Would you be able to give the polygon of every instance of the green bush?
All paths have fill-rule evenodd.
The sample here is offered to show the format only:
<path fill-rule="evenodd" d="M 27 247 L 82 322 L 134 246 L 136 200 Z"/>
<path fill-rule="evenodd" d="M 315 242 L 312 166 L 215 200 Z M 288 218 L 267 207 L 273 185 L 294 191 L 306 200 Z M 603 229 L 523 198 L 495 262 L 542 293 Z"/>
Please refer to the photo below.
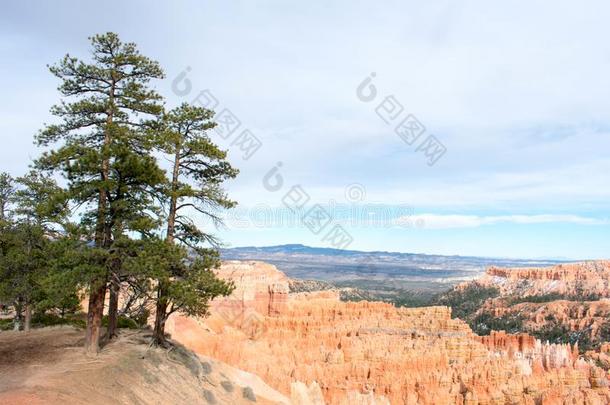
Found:
<path fill-rule="evenodd" d="M 136 321 L 130 318 L 124 316 L 120 316 L 118 317 L 117 326 L 118 328 L 135 329 L 139 329 L 140 327 Z M 108 326 L 108 316 L 104 316 L 102 320 L 102 324 L 105 328 L 106 327 Z"/>
<path fill-rule="evenodd" d="M 42 312 L 38 312 L 32 315 L 32 328 L 63 325 L 69 325 L 84 329 L 86 325 L 86 319 L 84 314 L 70 314 L 63 317 L 52 313 Z M 138 329 L 142 326 L 137 321 L 121 315 L 118 320 L 118 328 Z M 13 319 L 0 319 L 0 330 L 13 330 Z M 102 325 L 107 327 L 108 323 L 108 317 L 105 315 L 102 321 Z"/>
<path fill-rule="evenodd" d="M 86 320 L 82 314 L 70 314 L 63 317 L 52 313 L 40 312 L 34 314 L 32 318 L 32 327 L 43 327 L 48 326 L 67 325 L 71 325 L 80 328 L 85 328 L 86 324 Z"/>
<path fill-rule="evenodd" d="M 14 329 L 13 328 L 13 319 L 0 319 L 0 331 L 5 331 Z"/>

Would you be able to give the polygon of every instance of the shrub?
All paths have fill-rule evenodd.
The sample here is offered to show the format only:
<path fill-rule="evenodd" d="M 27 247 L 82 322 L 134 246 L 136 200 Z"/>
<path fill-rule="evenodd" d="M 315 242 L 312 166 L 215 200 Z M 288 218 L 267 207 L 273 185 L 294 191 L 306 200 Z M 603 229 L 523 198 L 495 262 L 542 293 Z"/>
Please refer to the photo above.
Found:
<path fill-rule="evenodd" d="M 41 327 L 63 325 L 71 325 L 80 328 L 84 328 L 86 324 L 86 320 L 82 314 L 70 314 L 63 317 L 59 316 L 55 314 L 43 312 L 37 312 L 32 317 L 32 327 Z"/>
<path fill-rule="evenodd" d="M 14 329 L 13 328 L 13 319 L 0 319 L 0 331 L 5 331 Z"/>
<path fill-rule="evenodd" d="M 139 329 L 140 325 L 134 320 L 130 318 L 123 316 L 119 316 L 117 322 L 117 327 L 119 328 L 134 329 Z M 109 326 L 108 325 L 108 316 L 104 316 L 102 320 L 102 325 L 105 327 Z"/>

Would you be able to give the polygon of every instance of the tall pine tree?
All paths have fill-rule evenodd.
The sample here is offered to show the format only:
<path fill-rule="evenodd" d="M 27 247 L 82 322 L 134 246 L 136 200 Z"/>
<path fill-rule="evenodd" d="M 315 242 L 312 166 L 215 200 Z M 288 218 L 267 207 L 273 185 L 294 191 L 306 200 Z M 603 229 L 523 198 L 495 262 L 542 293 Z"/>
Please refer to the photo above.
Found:
<path fill-rule="evenodd" d="M 84 213 L 83 220 L 92 224 L 92 239 L 96 248 L 111 251 L 114 237 L 122 232 L 116 229 L 123 221 L 117 221 L 117 206 L 122 199 L 117 197 L 119 179 L 112 177 L 114 167 L 123 163 L 120 156 L 127 148 L 141 155 L 147 151 L 146 127 L 149 120 L 161 112 L 161 97 L 149 87 L 149 80 L 163 78 L 163 72 L 158 63 L 140 54 L 135 44 L 122 42 L 116 34 L 109 33 L 91 37 L 92 57 L 87 63 L 67 54 L 57 65 L 50 67 L 50 71 L 61 80 L 59 90 L 63 97 L 62 102 L 51 109 L 52 114 L 60 119 L 60 123 L 48 125 L 36 136 L 39 146 L 57 145 L 55 149 L 45 153 L 37 162 L 38 168 L 62 172 L 68 183 L 66 197 Z M 100 255 L 101 261 L 95 270 L 93 265 L 90 269 L 89 299 L 85 349 L 90 352 L 98 352 L 105 296 L 112 264 L 106 262 L 111 255 Z"/>
<path fill-rule="evenodd" d="M 217 245 L 214 236 L 199 229 L 188 213 L 199 213 L 217 223 L 221 221 L 219 214 L 220 209 L 232 208 L 236 203 L 228 198 L 222 187 L 224 181 L 235 177 L 239 172 L 226 161 L 226 152 L 219 149 L 208 137 L 207 131 L 215 127 L 212 110 L 183 104 L 164 115 L 159 141 L 162 151 L 169 156 L 171 167 L 171 176 L 162 198 L 168 213 L 167 218 L 166 239 L 168 258 L 178 258 L 172 261 L 168 259 L 157 274 L 157 295 L 156 316 L 154 328 L 154 341 L 158 344 L 165 344 L 165 322 L 171 313 L 180 310 L 187 313 L 203 315 L 207 307 L 207 301 L 215 296 L 230 294 L 231 286 L 217 279 L 211 270 L 219 265 L 218 252 L 202 246 Z M 180 250 L 176 250 L 174 243 L 190 248 L 196 258 L 186 265 L 180 263 Z"/>
<path fill-rule="evenodd" d="M 149 154 L 154 144 L 146 131 L 138 130 L 139 132 L 117 138 L 113 147 L 115 159 L 110 166 L 109 219 L 109 226 L 112 230 L 112 246 L 109 252 L 111 256 L 108 263 L 109 277 L 109 297 L 107 337 L 111 339 L 115 336 L 118 320 L 118 311 L 119 291 L 122 283 L 132 281 L 133 277 L 123 267 L 123 261 L 126 255 L 134 255 L 138 245 L 137 241 L 133 241 L 129 236 L 136 234 L 149 238 L 159 225 L 159 211 L 155 204 L 154 198 L 162 187 L 165 180 L 165 172 L 158 167 L 156 159 Z"/>

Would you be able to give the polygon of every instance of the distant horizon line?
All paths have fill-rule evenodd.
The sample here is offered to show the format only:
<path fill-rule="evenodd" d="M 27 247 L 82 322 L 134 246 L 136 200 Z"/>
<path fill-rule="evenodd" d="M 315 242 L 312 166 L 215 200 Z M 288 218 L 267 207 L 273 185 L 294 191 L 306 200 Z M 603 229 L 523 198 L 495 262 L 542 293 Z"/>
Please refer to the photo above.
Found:
<path fill-rule="evenodd" d="M 589 258 L 585 259 L 579 258 L 579 259 L 564 257 L 538 257 L 534 258 L 528 257 L 492 256 L 462 255 L 458 254 L 445 254 L 425 253 L 405 252 L 393 251 L 371 250 L 341 249 L 323 246 L 312 246 L 299 243 L 285 243 L 287 244 L 255 246 L 256 245 L 240 246 L 224 247 L 220 248 L 221 251 L 225 250 L 246 249 L 276 248 L 287 247 L 302 247 L 312 249 L 319 249 L 331 251 L 349 252 L 373 254 L 378 253 L 392 254 L 411 255 L 450 257 L 486 259 L 516 260 L 523 261 L 541 261 L 562 263 L 588 261 L 609 260 L 607 259 L 593 259 Z"/>

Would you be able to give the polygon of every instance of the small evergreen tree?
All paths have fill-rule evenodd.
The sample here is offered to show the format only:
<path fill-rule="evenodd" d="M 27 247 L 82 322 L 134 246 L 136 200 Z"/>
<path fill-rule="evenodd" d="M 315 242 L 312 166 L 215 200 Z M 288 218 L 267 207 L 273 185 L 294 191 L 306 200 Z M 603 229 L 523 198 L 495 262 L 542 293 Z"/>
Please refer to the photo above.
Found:
<path fill-rule="evenodd" d="M 42 299 L 44 294 L 42 282 L 48 269 L 46 265 L 47 258 L 47 251 L 50 241 L 48 233 L 51 223 L 57 221 L 65 215 L 64 205 L 57 204 L 57 196 L 61 190 L 52 179 L 36 172 L 32 172 L 27 175 L 16 180 L 20 188 L 14 189 L 8 200 L 14 208 L 11 222 L 5 222 L 2 234 L 2 245 L 0 273 L 0 297 L 13 301 L 15 310 L 15 329 L 20 329 L 22 309 L 25 314 L 23 325 L 25 332 L 30 330 L 33 306 Z"/>
<path fill-rule="evenodd" d="M 132 268 L 137 267 L 140 273 L 145 274 L 156 282 L 156 305 L 157 311 L 162 307 L 162 312 L 157 312 L 155 327 L 153 334 L 153 344 L 161 346 L 166 346 L 165 331 L 165 322 L 171 314 L 178 312 L 193 316 L 204 316 L 208 314 L 208 302 L 216 297 L 229 295 L 234 289 L 234 284 L 218 278 L 213 271 L 220 263 L 217 251 L 210 249 L 206 252 L 201 252 L 194 257 L 189 257 L 187 248 L 161 239 L 152 238 L 143 241 L 143 249 L 138 256 L 127 259 L 127 266 L 131 268 L 130 272 L 137 273 Z"/>
<path fill-rule="evenodd" d="M 12 214 L 10 204 L 10 199 L 14 192 L 14 181 L 12 177 L 9 173 L 3 172 L 0 175 L 0 275 L 6 272 L 5 256 L 11 242 L 9 236 L 12 230 L 11 227 L 11 218 Z M 0 297 L 0 307 L 10 306 L 14 303 L 10 299 Z M 0 278 L 0 284 L 2 281 Z"/>
<path fill-rule="evenodd" d="M 12 301 L 15 309 L 15 329 L 20 330 L 23 312 L 23 329 L 29 332 L 31 323 L 32 309 L 41 292 L 39 283 L 43 276 L 42 273 L 45 268 L 45 249 L 47 241 L 40 227 L 31 223 L 17 223 L 7 233 L 3 233 L 3 249 L 0 268 L 0 296 L 2 300 Z"/>
<path fill-rule="evenodd" d="M 14 191 L 13 179 L 9 173 L 3 172 L 0 175 L 0 224 L 9 219 L 10 215 L 9 209 L 10 203 L 10 199 Z"/>

